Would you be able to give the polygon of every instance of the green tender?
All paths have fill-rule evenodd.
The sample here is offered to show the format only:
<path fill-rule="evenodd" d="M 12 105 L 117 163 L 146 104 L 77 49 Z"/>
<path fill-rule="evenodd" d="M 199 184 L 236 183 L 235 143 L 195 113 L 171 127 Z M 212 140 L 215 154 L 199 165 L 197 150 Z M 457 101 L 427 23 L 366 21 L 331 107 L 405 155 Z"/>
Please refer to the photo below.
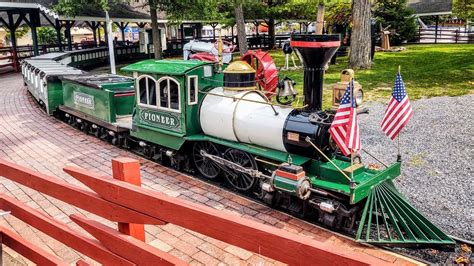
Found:
<path fill-rule="evenodd" d="M 133 87 L 133 81 L 120 83 L 109 84 L 105 83 L 99 88 L 90 87 L 64 78 L 63 83 L 63 93 L 64 105 L 109 123 L 115 123 L 118 116 L 131 115 L 133 111 L 134 101 L 135 99 Z M 130 96 L 126 94 L 130 92 Z"/>

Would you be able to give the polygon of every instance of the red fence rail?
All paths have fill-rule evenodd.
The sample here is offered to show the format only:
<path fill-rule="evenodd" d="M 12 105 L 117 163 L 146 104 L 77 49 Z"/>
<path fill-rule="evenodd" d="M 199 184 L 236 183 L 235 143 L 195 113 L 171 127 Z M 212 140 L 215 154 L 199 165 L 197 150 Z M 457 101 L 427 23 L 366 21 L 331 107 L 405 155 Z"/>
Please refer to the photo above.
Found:
<path fill-rule="evenodd" d="M 103 264 L 110 265 L 185 265 L 185 262 L 144 242 L 144 224 L 159 225 L 171 223 L 282 262 L 294 265 L 312 264 L 331 265 L 362 265 L 375 264 L 380 265 L 387 262 L 365 254 L 350 250 L 334 250 L 328 245 L 305 236 L 301 236 L 234 215 L 223 213 L 206 206 L 190 202 L 140 187 L 140 166 L 137 160 L 120 158 L 112 160 L 113 177 L 103 176 L 77 167 L 65 166 L 64 171 L 84 184 L 94 192 L 69 184 L 58 178 L 45 175 L 0 159 L 0 172 L 3 177 L 43 193 L 119 224 L 117 231 L 98 222 L 73 213 L 70 218 L 87 232 L 91 234 L 93 238 L 72 229 L 65 224 L 50 217 L 46 214 L 4 194 L 0 194 L 0 209 L 7 211 L 12 215 L 75 250 Z M 63 263 L 60 258 L 46 252 L 5 228 L 0 228 L 3 243 L 39 265 L 54 265 Z M 87 265 L 82 260 L 79 265 Z"/>

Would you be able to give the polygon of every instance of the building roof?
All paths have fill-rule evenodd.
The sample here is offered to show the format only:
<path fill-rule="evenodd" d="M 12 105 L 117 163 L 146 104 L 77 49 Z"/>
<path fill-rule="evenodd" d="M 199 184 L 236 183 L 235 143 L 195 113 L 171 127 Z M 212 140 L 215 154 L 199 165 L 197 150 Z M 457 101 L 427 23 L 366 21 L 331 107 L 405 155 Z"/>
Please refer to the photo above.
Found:
<path fill-rule="evenodd" d="M 44 14 L 51 19 L 86 21 L 105 21 L 105 12 L 93 6 L 86 6 L 74 17 L 69 17 L 63 14 L 53 11 L 53 6 L 58 3 L 58 0 L 0 0 L 0 17 L 5 19 L 7 16 L 6 12 L 1 12 L 3 11 L 26 12 L 33 9 L 39 9 Z M 116 1 L 109 1 L 110 10 L 109 11 L 109 15 L 112 20 L 118 22 L 150 22 L 150 16 L 146 8 L 130 5 Z M 164 22 L 165 17 L 164 13 L 160 12 L 158 13 L 159 22 Z M 42 26 L 43 25 L 49 25 L 48 21 L 42 16 L 40 16 Z M 16 18 L 19 15 L 15 15 Z"/>
<path fill-rule="evenodd" d="M 452 13 L 452 0 L 408 0 L 407 2 L 407 6 L 414 9 L 417 16 L 422 16 L 443 15 L 447 15 Z"/>
<path fill-rule="evenodd" d="M 205 65 L 210 64 L 209 62 L 205 62 L 194 60 L 159 60 L 151 59 L 138 62 L 127 66 L 121 69 L 121 70 L 125 71 L 142 73 L 161 74 L 182 75 L 195 68 Z"/>

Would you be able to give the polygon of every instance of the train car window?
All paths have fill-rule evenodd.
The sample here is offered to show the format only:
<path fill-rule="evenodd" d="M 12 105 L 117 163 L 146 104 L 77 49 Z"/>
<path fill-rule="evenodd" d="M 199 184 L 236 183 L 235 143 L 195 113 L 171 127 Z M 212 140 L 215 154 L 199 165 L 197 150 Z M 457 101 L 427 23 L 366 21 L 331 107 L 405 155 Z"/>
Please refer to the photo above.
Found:
<path fill-rule="evenodd" d="M 160 88 L 159 90 L 160 92 L 160 107 L 167 108 L 169 107 L 168 103 L 169 101 L 168 97 L 169 93 L 169 85 L 168 87 L 169 80 L 167 79 L 162 79 L 159 84 Z"/>
<path fill-rule="evenodd" d="M 148 104 L 150 105 L 157 106 L 157 102 L 156 87 L 156 83 L 152 80 L 149 78 L 147 78 L 148 84 Z"/>
<path fill-rule="evenodd" d="M 188 76 L 188 103 L 189 105 L 193 105 L 197 103 L 198 85 L 198 77 L 196 76 Z"/>
<path fill-rule="evenodd" d="M 213 74 L 213 67 L 211 65 L 207 65 L 205 66 L 204 67 L 204 77 L 211 77 Z"/>
<path fill-rule="evenodd" d="M 139 96 L 139 100 L 138 98 L 139 104 L 148 106 L 152 107 L 156 107 L 157 105 L 157 101 L 156 82 L 152 77 L 147 75 L 143 75 L 138 78 L 138 84 L 137 88 Z"/>
<path fill-rule="evenodd" d="M 180 101 L 179 100 L 179 88 L 177 83 L 171 80 L 168 80 L 169 84 L 170 98 L 170 108 L 175 110 L 179 110 Z"/>
<path fill-rule="evenodd" d="M 141 78 L 139 81 L 139 86 L 138 86 L 140 97 L 140 103 L 143 104 L 147 104 L 147 88 L 146 90 L 147 84 L 147 78 Z"/>
<path fill-rule="evenodd" d="M 158 100 L 160 109 L 166 109 L 170 111 L 179 112 L 180 110 L 180 84 L 176 80 L 171 77 L 161 77 L 157 82 L 158 84 L 159 96 Z"/>

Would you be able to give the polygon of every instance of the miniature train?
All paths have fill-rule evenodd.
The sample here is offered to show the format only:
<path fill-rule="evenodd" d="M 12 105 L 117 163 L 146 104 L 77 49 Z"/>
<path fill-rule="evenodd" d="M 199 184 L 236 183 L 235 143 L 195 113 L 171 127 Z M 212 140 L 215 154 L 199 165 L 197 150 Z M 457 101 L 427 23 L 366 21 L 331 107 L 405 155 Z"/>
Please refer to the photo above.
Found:
<path fill-rule="evenodd" d="M 124 149 L 129 149 L 157 162 L 187 172 L 196 173 L 209 180 L 224 180 L 235 190 L 257 198 L 270 205 L 319 223 L 325 226 L 354 235 L 358 241 L 391 246 L 452 248 L 455 242 L 413 208 L 396 189 L 392 182 L 400 173 L 401 163 L 397 162 L 381 170 L 373 169 L 363 165 L 361 159 L 355 164 L 339 152 L 328 132 L 335 112 L 322 111 L 322 100 L 324 67 L 336 51 L 340 43 L 338 35 L 303 35 L 292 35 L 291 45 L 298 50 L 304 62 L 304 106 L 300 108 L 273 104 L 256 86 L 255 70 L 244 61 L 235 61 L 223 67 L 211 62 L 176 60 L 146 60 L 126 66 L 122 70 L 132 73 L 133 78 L 111 75 L 91 75 L 50 58 L 32 58 L 23 61 L 22 71 L 26 87 L 49 115 L 54 115 L 88 134 L 94 135 Z M 352 173 L 353 179 L 347 178 Z"/>

